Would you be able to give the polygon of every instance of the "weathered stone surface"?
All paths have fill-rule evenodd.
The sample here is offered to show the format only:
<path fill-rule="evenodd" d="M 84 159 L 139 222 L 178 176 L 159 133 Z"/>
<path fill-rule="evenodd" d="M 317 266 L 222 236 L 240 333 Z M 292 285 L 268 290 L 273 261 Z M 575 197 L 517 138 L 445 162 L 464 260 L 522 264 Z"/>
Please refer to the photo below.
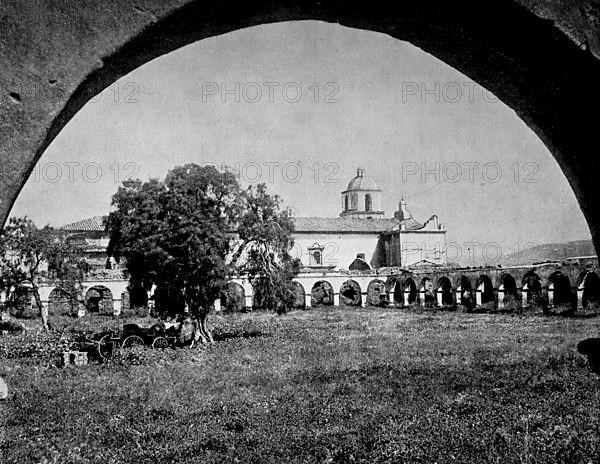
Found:
<path fill-rule="evenodd" d="M 600 3 L 593 0 L 518 0 L 519 3 L 531 11 L 539 17 L 550 20 L 557 27 L 575 42 L 584 50 L 589 50 L 598 58 L 600 58 Z"/>
<path fill-rule="evenodd" d="M 60 130 L 87 101 L 116 80 L 149 60 L 197 40 L 245 27 L 277 21 L 313 19 L 339 23 L 346 26 L 381 32 L 412 43 L 446 62 L 490 90 L 512 108 L 544 142 L 555 157 L 572 186 L 590 226 L 596 249 L 600 246 L 600 187 L 596 173 L 600 171 L 600 159 L 588 156 L 598 152 L 596 119 L 589 116 L 600 108 L 600 93 L 594 90 L 600 80 L 600 31 L 599 8 L 597 0 L 490 0 L 483 5 L 479 0 L 411 2 L 367 2 L 352 4 L 326 0 L 307 4 L 299 0 L 283 0 L 276 4 L 258 1 L 232 7 L 221 2 L 192 0 L 92 0 L 84 2 L 58 2 L 51 0 L 3 0 L 0 4 L 0 199 L 0 225 L 4 222 L 16 197 L 36 162 Z"/>

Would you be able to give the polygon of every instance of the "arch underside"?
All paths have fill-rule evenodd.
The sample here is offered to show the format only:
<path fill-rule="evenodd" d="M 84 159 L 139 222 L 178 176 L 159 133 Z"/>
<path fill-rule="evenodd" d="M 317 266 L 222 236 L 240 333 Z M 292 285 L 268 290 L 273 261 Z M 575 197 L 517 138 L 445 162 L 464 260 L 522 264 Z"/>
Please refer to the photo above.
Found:
<path fill-rule="evenodd" d="M 255 2 L 231 9 L 227 4 L 179 0 L 147 1 L 144 8 L 116 3 L 105 9 L 95 5 L 64 2 L 59 5 L 24 9 L 18 0 L 7 0 L 2 7 L 6 18 L 17 18 L 21 28 L 5 28 L 5 43 L 0 56 L 3 64 L 0 76 L 7 87 L 6 96 L 15 88 L 23 89 L 24 97 L 0 110 L 4 122 L 1 151 L 0 224 L 4 222 L 15 199 L 35 164 L 49 144 L 72 117 L 89 99 L 132 70 L 157 57 L 195 41 L 251 26 L 283 21 L 319 20 L 382 33 L 407 41 L 437 57 L 491 91 L 513 109 L 542 140 L 555 157 L 570 183 L 588 221 L 596 246 L 598 242 L 597 226 L 600 222 L 600 205 L 592 201 L 600 192 L 595 177 L 598 161 L 584 158 L 597 143 L 594 120 L 584 108 L 598 109 L 600 98 L 597 92 L 589 92 L 600 80 L 599 60 L 568 37 L 554 23 L 539 18 L 533 11 L 543 11 L 543 2 L 533 2 L 531 10 L 511 1 L 489 1 L 484 12 L 477 1 L 448 2 L 444 1 L 348 5 L 325 1 L 309 5 L 297 1 Z M 72 18 L 54 29 L 39 33 L 39 18 L 45 15 L 51 18 Z M 565 30 L 571 18 L 558 14 L 557 22 Z M 31 89 L 37 89 L 36 98 L 28 98 Z M 35 48 L 39 53 L 27 52 Z"/>

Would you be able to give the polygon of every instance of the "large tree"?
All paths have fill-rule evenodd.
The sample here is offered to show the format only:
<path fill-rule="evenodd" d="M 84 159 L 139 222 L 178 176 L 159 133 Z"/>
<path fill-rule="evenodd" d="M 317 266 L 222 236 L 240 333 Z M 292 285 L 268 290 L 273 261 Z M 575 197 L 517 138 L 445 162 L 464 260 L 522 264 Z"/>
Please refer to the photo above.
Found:
<path fill-rule="evenodd" d="M 242 190 L 233 173 L 220 172 L 211 166 L 202 167 L 195 164 L 188 164 L 169 171 L 164 181 L 153 179 L 147 182 L 135 181 L 126 182 L 114 195 L 112 203 L 115 209 L 109 216 L 108 227 L 111 239 L 108 252 L 120 261 L 122 257 L 130 278 L 130 287 L 148 290 L 155 284 L 157 297 L 162 297 L 161 308 L 165 307 L 164 299 L 168 299 L 171 313 L 188 312 L 197 322 L 199 339 L 212 342 L 212 336 L 207 325 L 208 314 L 231 275 L 239 271 L 239 257 L 249 245 L 256 242 L 252 238 L 262 230 L 260 224 L 273 221 L 287 231 L 286 216 L 279 211 L 279 199 L 274 202 L 271 215 L 252 216 L 250 212 L 256 199 L 266 201 L 269 197 L 264 187 L 260 188 L 260 197 Z M 268 236 L 267 240 L 278 250 L 289 241 L 278 234 Z M 234 238 L 240 233 L 241 241 Z"/>
<path fill-rule="evenodd" d="M 265 184 L 259 184 L 254 187 L 249 187 L 242 195 L 244 207 L 237 226 L 238 248 L 233 258 L 233 263 L 241 273 L 247 274 L 253 286 L 255 295 L 255 305 L 265 309 L 272 309 L 281 313 L 294 304 L 295 294 L 292 279 L 299 272 L 300 264 L 298 260 L 292 258 L 289 252 L 293 245 L 292 233 L 294 229 L 290 209 L 281 209 L 281 200 L 279 196 L 269 194 Z"/>
<path fill-rule="evenodd" d="M 5 228 L 0 231 L 0 291 L 4 292 L 6 302 L 14 301 L 17 291 L 24 286 L 30 287 L 41 317 L 44 328 L 48 330 L 48 316 L 47 309 L 43 304 L 39 293 L 40 279 L 44 276 L 56 282 L 70 297 L 72 304 L 78 304 L 82 290 L 81 281 L 90 268 L 76 248 L 69 243 L 67 236 L 47 225 L 40 229 L 29 218 L 11 218 Z"/>

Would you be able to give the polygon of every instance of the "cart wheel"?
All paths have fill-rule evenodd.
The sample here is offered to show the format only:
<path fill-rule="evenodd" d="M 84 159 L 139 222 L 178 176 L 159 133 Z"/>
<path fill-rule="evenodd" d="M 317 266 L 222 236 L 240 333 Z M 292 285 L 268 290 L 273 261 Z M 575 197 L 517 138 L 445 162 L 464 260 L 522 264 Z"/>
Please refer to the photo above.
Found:
<path fill-rule="evenodd" d="M 97 350 L 100 357 L 105 361 L 113 354 L 113 343 L 111 339 L 111 334 L 106 334 L 100 338 L 97 343 Z"/>
<path fill-rule="evenodd" d="M 169 344 L 166 338 L 162 337 L 159 337 L 155 338 L 152 344 L 152 348 L 157 349 L 161 349 L 168 348 Z"/>
<path fill-rule="evenodd" d="M 140 336 L 134 335 L 132 335 L 125 338 L 122 343 L 122 348 L 126 349 L 127 348 L 135 347 L 140 346 L 144 346 L 145 344 L 143 340 Z"/>

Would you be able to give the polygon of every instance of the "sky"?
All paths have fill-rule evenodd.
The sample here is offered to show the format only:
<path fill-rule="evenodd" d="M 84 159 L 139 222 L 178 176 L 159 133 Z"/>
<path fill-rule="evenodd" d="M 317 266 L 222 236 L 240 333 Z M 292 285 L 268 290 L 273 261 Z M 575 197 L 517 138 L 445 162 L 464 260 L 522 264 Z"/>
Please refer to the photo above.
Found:
<path fill-rule="evenodd" d="M 126 178 L 163 178 L 169 169 L 188 162 L 229 166 L 239 173 L 241 184 L 267 182 L 269 191 L 279 194 L 297 216 L 335 217 L 341 212 L 341 193 L 360 165 L 381 187 L 386 217 L 392 217 L 403 197 L 414 217 L 422 222 L 435 213 L 448 230 L 447 241 L 457 246 L 452 259 L 465 264 L 520 250 L 531 245 L 591 238 L 588 227 L 566 178 L 547 148 L 513 111 L 483 87 L 431 55 L 410 44 L 382 34 L 312 20 L 258 26 L 199 41 L 151 61 L 111 85 L 82 108 L 48 147 L 13 207 L 12 216 L 30 216 L 39 226 L 48 223 L 58 226 L 92 216 L 108 214 L 112 194 Z"/>

